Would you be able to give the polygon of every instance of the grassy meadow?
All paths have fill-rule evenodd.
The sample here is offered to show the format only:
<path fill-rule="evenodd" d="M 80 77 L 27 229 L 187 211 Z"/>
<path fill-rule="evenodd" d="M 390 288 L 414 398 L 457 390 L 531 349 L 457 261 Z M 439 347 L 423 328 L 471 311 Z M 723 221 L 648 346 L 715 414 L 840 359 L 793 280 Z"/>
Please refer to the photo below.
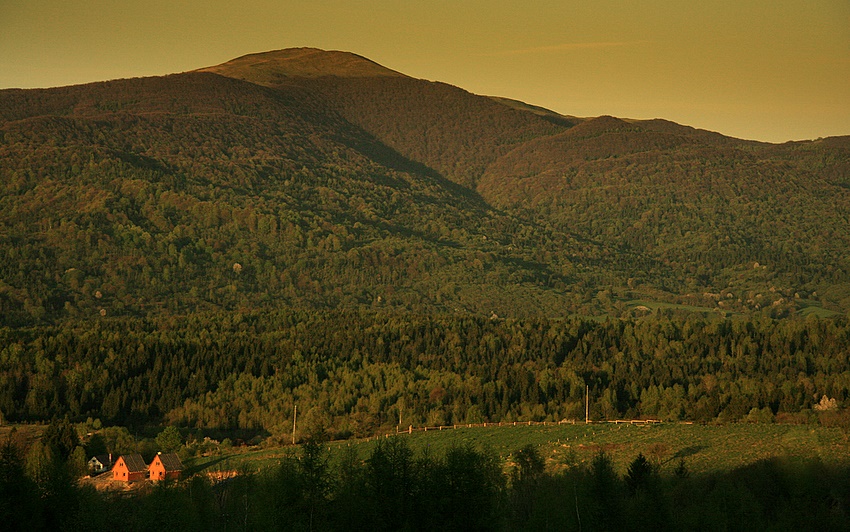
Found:
<path fill-rule="evenodd" d="M 662 473 L 671 472 L 683 458 L 687 467 L 694 474 L 726 471 L 772 457 L 786 457 L 818 459 L 827 464 L 850 464 L 850 433 L 845 429 L 807 425 L 773 424 L 670 424 L 638 425 L 606 423 L 578 424 L 496 426 L 420 431 L 388 436 L 406 438 L 416 453 L 431 452 L 441 457 L 452 446 L 469 445 L 498 454 L 505 467 L 511 468 L 510 453 L 528 444 L 536 446 L 546 460 L 547 468 L 553 471 L 579 464 L 588 464 L 601 449 L 611 457 L 617 471 L 623 474 L 631 461 L 640 453 L 659 465 Z M 293 446 L 280 447 L 246 451 L 236 448 L 229 454 L 195 459 L 190 465 L 193 471 L 239 469 L 256 470 L 277 464 L 281 458 L 295 451 Z M 332 460 L 339 455 L 344 447 L 354 446 L 362 458 L 368 457 L 375 445 L 376 438 L 327 443 Z"/>

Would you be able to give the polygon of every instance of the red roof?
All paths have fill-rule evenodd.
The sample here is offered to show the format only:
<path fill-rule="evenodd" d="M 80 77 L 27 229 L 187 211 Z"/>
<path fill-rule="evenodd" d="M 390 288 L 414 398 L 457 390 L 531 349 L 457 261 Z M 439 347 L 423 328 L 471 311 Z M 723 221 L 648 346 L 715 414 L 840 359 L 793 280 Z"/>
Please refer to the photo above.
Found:
<path fill-rule="evenodd" d="M 144 460 L 140 454 L 135 453 L 133 454 L 125 455 L 121 455 L 117 461 L 116 459 L 116 467 L 122 458 L 129 472 L 142 472 L 147 470 L 147 466 Z"/>
<path fill-rule="evenodd" d="M 182 471 L 183 467 L 182 462 L 179 457 L 176 453 L 169 453 L 165 454 L 159 454 L 158 456 L 163 466 L 166 471 Z"/>

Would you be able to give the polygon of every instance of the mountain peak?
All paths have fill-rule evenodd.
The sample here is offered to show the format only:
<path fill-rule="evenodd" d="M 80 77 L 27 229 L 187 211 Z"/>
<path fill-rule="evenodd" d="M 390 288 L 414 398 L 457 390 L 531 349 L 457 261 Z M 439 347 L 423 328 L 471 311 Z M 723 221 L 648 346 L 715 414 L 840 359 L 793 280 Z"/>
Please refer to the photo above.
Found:
<path fill-rule="evenodd" d="M 267 86 L 279 85 L 289 78 L 316 78 L 330 76 L 351 78 L 396 77 L 406 77 L 405 75 L 382 66 L 375 62 L 356 54 L 340 51 L 329 51 L 313 48 L 291 48 L 281 50 L 259 53 L 249 54 L 215 66 L 199 69 L 200 72 L 210 72 Z"/>

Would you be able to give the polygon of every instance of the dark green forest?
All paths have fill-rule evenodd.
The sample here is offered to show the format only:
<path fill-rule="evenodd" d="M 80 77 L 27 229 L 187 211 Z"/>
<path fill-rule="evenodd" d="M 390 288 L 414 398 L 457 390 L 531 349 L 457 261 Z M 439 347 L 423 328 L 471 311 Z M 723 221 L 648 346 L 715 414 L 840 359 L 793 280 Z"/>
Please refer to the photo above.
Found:
<path fill-rule="evenodd" d="M 727 319 L 665 313 L 638 319 L 508 319 L 406 315 L 332 311 L 229 314 L 140 319 L 108 318 L 49 326 L 0 329 L 0 410 L 9 421 L 35 421 L 65 416 L 80 421 L 92 416 L 110 424 L 137 425 L 162 423 L 209 429 L 255 429 L 284 439 L 290 430 L 293 407 L 298 403 L 305 435 L 319 428 L 338 438 L 372 435 L 380 429 L 413 426 L 524 420 L 583 419 L 585 386 L 590 388 L 593 419 L 645 418 L 702 421 L 803 421 L 819 413 L 825 423 L 843 423 L 843 410 L 819 412 L 824 396 L 838 406 L 850 396 L 850 326 L 845 319 Z"/>

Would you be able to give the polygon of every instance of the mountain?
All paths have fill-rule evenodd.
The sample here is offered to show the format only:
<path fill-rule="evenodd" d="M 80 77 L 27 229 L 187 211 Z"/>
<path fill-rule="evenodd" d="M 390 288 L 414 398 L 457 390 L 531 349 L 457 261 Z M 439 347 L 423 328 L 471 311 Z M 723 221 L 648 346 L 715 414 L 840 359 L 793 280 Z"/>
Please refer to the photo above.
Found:
<path fill-rule="evenodd" d="M 529 250 L 584 250 L 563 234 L 549 234 L 504 213 L 496 213 L 473 192 L 458 186 L 420 163 L 404 158 L 300 87 L 270 88 L 209 73 L 198 72 L 155 78 L 116 81 L 42 91 L 0 91 L 2 196 L 0 200 L 0 246 L 6 259 L 0 267 L 0 305 L 5 320 L 15 323 L 69 316 L 157 313 L 286 306 L 314 308 L 375 307 L 528 315 L 562 306 L 565 295 L 546 289 L 555 282 L 566 284 L 566 275 L 552 270 L 558 264 L 539 261 Z"/>
<path fill-rule="evenodd" d="M 609 116 L 588 120 L 561 134 L 532 140 L 490 165 L 477 189 L 491 205 L 514 212 L 528 212 L 534 219 L 612 246 L 624 253 L 639 253 L 662 264 L 699 305 L 711 305 L 714 299 L 721 306 L 756 309 L 764 306 L 765 291 L 783 295 L 770 301 L 770 305 L 803 299 L 817 292 L 846 308 L 850 260 L 844 250 L 850 249 L 848 175 L 849 137 L 780 145 L 746 142 L 661 121 L 624 121 Z M 641 285 L 645 272 L 635 271 L 631 286 Z"/>
<path fill-rule="evenodd" d="M 346 78 L 383 78 L 408 77 L 403 74 L 384 67 L 366 58 L 352 53 L 336 51 L 328 51 L 312 48 L 294 48 L 270 52 L 249 54 L 216 66 L 199 69 L 197 72 L 210 72 L 267 86 L 278 86 L 284 84 L 291 78 L 316 78 L 330 76 Z"/>
<path fill-rule="evenodd" d="M 530 139 L 562 132 L 566 126 L 554 124 L 540 116 L 446 84 L 407 77 L 375 65 L 353 54 L 298 49 L 249 55 L 251 63 L 275 73 L 274 79 L 258 83 L 280 89 L 301 87 L 323 99 L 326 104 L 352 123 L 357 125 L 406 158 L 423 164 L 458 184 L 472 188 L 490 163 Z M 253 70 L 245 67 L 246 60 L 238 59 L 207 70 L 226 76 L 249 81 L 259 79 Z M 303 54 L 314 61 L 314 68 L 305 68 L 302 62 Z"/>
<path fill-rule="evenodd" d="M 744 141 L 664 121 L 572 117 L 514 100 L 480 96 L 443 83 L 415 79 L 351 53 L 301 48 L 250 55 L 188 73 L 49 89 L 0 91 L 0 278 L 0 313 L 7 324 L 22 324 L 75 317 L 285 308 L 370 308 L 424 312 L 466 312 L 487 316 L 557 316 L 567 314 L 621 314 L 661 305 L 733 312 L 765 312 L 771 315 L 850 310 L 850 136 L 778 145 Z"/>

